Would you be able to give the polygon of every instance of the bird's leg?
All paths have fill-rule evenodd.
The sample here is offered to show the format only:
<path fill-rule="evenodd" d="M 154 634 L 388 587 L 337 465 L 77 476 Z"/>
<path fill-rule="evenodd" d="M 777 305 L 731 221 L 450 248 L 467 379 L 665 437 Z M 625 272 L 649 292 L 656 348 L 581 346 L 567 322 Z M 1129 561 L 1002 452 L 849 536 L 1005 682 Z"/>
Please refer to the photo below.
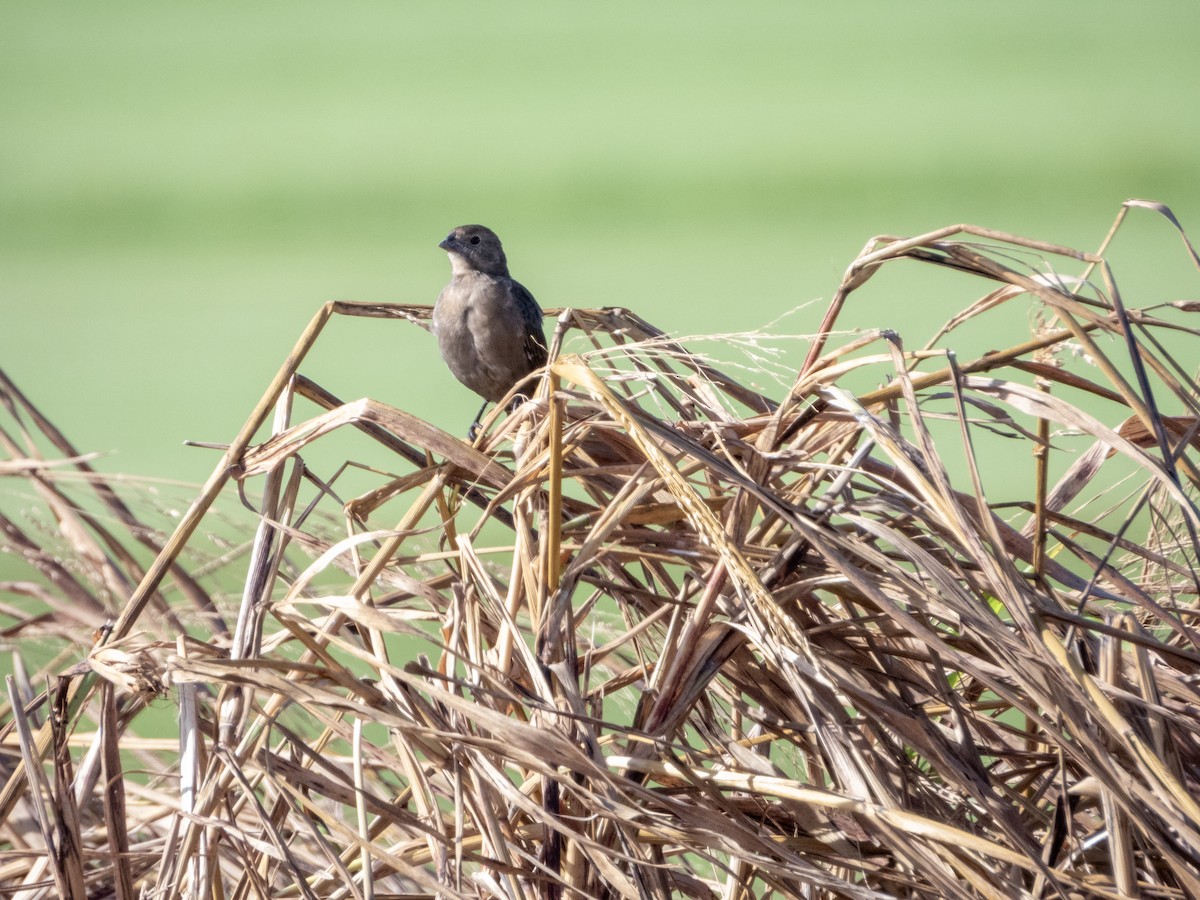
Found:
<path fill-rule="evenodd" d="M 489 401 L 485 401 L 468 430 L 468 440 L 474 442 L 478 433 L 481 423 L 481 419 Z"/>

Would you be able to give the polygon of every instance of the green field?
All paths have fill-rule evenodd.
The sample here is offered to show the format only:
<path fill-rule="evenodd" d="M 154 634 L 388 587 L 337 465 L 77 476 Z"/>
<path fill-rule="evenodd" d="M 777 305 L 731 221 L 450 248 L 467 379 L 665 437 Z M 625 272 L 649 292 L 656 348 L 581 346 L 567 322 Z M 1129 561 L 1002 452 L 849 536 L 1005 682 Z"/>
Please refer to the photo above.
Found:
<path fill-rule="evenodd" d="M 432 302 L 449 271 L 436 242 L 450 227 L 470 220 L 490 224 L 505 239 L 514 271 L 546 306 L 623 304 L 676 334 L 753 329 L 810 300 L 780 328 L 813 331 L 844 267 L 873 233 L 915 233 L 967 221 L 1092 249 L 1101 240 L 1122 199 L 1143 195 L 1166 202 L 1199 235 L 1200 5 L 1179 3 L 797 4 L 422 5 L 373 2 L 355 4 L 8 4 L 0 13 L 0 225 L 0 364 L 84 450 L 114 451 L 101 469 L 191 479 L 205 477 L 215 455 L 181 446 L 183 439 L 228 440 L 318 304 L 332 298 Z M 476 402 L 439 367 L 431 339 L 408 325 L 381 321 L 339 322 L 324 341 L 311 371 L 343 397 L 375 396 L 460 433 Z M 862 292 L 845 321 L 900 329 L 914 343 L 972 297 L 916 275 Z M 1166 226 L 1144 214 L 1118 249 L 1138 290 L 1172 299 L 1197 285 Z"/>

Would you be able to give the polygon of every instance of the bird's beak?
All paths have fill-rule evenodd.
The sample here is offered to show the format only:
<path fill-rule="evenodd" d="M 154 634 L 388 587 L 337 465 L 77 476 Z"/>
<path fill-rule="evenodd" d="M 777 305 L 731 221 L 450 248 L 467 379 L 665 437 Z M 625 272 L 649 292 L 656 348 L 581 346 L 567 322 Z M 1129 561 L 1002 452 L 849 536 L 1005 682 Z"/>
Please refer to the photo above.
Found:
<path fill-rule="evenodd" d="M 438 244 L 438 247 L 444 250 L 449 251 L 455 248 L 457 243 L 453 234 L 449 235 Z"/>

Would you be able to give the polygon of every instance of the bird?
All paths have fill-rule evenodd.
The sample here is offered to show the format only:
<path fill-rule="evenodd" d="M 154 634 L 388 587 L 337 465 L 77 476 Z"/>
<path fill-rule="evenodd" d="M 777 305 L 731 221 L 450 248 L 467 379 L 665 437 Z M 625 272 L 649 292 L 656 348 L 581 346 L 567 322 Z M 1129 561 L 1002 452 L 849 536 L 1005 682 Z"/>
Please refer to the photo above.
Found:
<path fill-rule="evenodd" d="M 437 339 L 441 357 L 456 379 L 485 400 L 468 431 L 468 439 L 474 441 L 486 405 L 502 400 L 515 385 L 546 364 L 548 357 L 542 310 L 530 292 L 509 274 L 507 260 L 499 238 L 490 228 L 476 224 L 456 227 L 437 245 L 449 255 L 453 277 L 440 293 L 432 313 L 432 329 Z M 518 394 L 509 407 L 510 411 L 526 398 Z"/>

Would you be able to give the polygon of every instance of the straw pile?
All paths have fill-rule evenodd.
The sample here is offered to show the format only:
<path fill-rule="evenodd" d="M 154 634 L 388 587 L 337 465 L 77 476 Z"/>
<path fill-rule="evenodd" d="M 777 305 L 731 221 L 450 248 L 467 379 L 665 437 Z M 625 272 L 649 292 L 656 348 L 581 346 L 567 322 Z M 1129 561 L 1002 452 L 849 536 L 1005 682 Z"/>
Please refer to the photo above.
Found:
<path fill-rule="evenodd" d="M 64 652 L 31 677 L 18 656 L 3 708 L 0 884 L 8 897 L 759 897 L 1200 897 L 1197 484 L 1197 332 L 1185 323 L 1200 303 L 1124 303 L 1104 256 L 961 225 L 912 239 L 876 238 L 850 267 L 792 387 L 771 398 L 737 382 L 625 309 L 557 312 L 552 364 L 515 414 L 493 416 L 476 446 L 371 399 L 344 403 L 302 374 L 303 357 L 335 315 L 425 319 L 427 307 L 331 303 L 320 311 L 170 538 L 154 531 L 5 378 L 7 474 L 26 480 L 54 518 L 41 534 L 7 517 L 4 543 L 41 577 L 3 584 L 8 642 L 37 635 Z M 871 277 L 903 259 L 974 275 L 984 294 L 919 351 L 880 331 L 829 349 L 842 304 Z M 224 503 L 255 496 L 257 523 L 215 572 L 187 562 Z M 1022 344 L 967 359 L 945 350 L 1018 303 L 1037 310 L 1037 328 Z M 376 483 L 343 496 L 340 467 L 321 471 L 306 462 L 336 433 L 386 455 L 391 467 L 355 471 Z M 235 596 L 223 598 L 218 581 L 240 569 Z"/>

